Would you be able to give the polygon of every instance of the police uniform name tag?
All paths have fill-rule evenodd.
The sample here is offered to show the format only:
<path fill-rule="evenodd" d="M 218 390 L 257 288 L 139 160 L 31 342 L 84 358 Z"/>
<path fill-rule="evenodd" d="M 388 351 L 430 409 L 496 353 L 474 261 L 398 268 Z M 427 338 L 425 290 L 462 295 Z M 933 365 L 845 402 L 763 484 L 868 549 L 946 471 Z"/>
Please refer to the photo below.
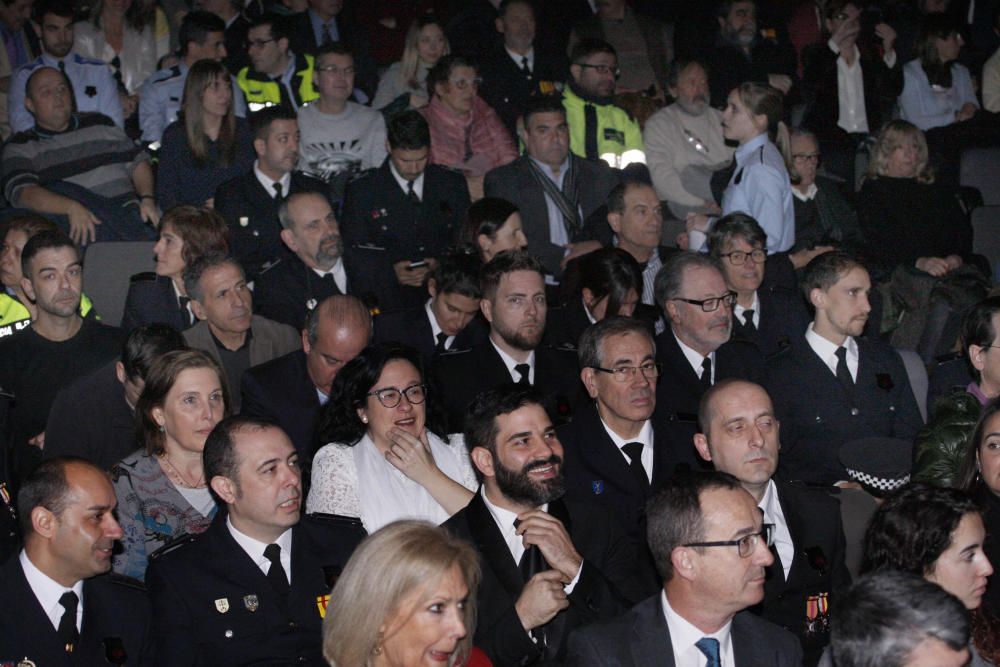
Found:
<path fill-rule="evenodd" d="M 227 598 L 222 598 L 214 600 L 215 607 L 219 613 L 227 613 L 230 607 L 229 602 Z"/>

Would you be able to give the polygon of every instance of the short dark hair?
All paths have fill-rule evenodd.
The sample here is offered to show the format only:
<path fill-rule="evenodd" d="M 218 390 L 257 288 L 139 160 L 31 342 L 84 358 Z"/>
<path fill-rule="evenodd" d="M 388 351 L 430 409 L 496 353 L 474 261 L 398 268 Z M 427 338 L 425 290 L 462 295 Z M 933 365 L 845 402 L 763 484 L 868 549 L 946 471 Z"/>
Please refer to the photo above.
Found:
<path fill-rule="evenodd" d="M 50 14 L 64 18 L 76 18 L 76 13 L 73 0 L 40 0 L 34 4 L 32 15 L 35 22 L 41 26 L 43 22 L 45 15 Z"/>
<path fill-rule="evenodd" d="M 271 125 L 275 122 L 280 120 L 291 121 L 297 121 L 297 114 L 286 105 L 272 105 L 261 109 L 250 114 L 249 121 L 251 133 L 254 140 L 260 139 L 266 141 L 270 133 Z"/>
<path fill-rule="evenodd" d="M 634 291 L 641 298 L 643 287 L 642 271 L 637 261 L 629 252 L 617 247 L 605 247 L 591 252 L 570 263 L 563 280 L 569 288 L 568 294 L 581 295 L 584 288 L 588 289 L 596 300 L 607 297 L 606 316 L 617 315 L 627 301 L 629 292 Z"/>
<path fill-rule="evenodd" d="M 89 460 L 73 456 L 62 456 L 44 460 L 34 467 L 32 471 L 23 481 L 17 495 L 17 510 L 22 536 L 26 539 L 33 531 L 31 515 L 34 508 L 42 506 L 58 517 L 67 508 L 70 489 L 65 469 L 72 464 L 86 466 L 107 474 Z"/>
<path fill-rule="evenodd" d="M 234 266 L 243 274 L 243 268 L 236 259 L 229 255 L 221 253 L 210 253 L 194 259 L 192 263 L 187 265 L 183 273 L 183 280 L 186 292 L 192 300 L 202 302 L 204 295 L 200 286 L 200 279 L 207 270 L 226 265 Z"/>
<path fill-rule="evenodd" d="M 128 334 L 122 346 L 121 360 L 126 377 L 133 380 L 139 379 L 145 380 L 149 370 L 155 361 L 163 355 L 171 351 L 185 349 L 187 346 L 181 333 L 169 325 L 160 323 L 151 323 L 134 328 Z"/>
<path fill-rule="evenodd" d="M 499 432 L 497 417 L 508 414 L 528 405 L 537 405 L 544 408 L 544 396 L 534 387 L 510 383 L 500 385 L 481 392 L 473 399 L 466 411 L 463 433 L 466 446 L 469 451 L 478 446 L 484 448 L 496 457 L 496 442 Z M 481 480 L 481 474 L 477 469 L 477 475 Z"/>
<path fill-rule="evenodd" d="M 287 17 L 271 12 L 263 14 L 251 23 L 249 30 L 263 26 L 268 26 L 271 38 L 277 41 L 281 39 L 289 39 L 291 32 L 288 18 Z"/>
<path fill-rule="evenodd" d="M 993 322 L 993 316 L 1000 312 L 1000 296 L 991 296 L 979 302 L 972 307 L 963 319 L 961 336 L 962 348 L 968 360 L 969 346 L 988 347 L 996 341 L 997 332 Z M 980 371 L 968 364 L 977 381 L 981 379 Z"/>
<path fill-rule="evenodd" d="M 331 54 L 354 57 L 354 52 L 350 45 L 345 42 L 339 41 L 334 41 L 320 47 L 315 54 L 314 58 L 315 58 L 314 62 L 318 63 L 320 58 L 323 56 Z"/>
<path fill-rule="evenodd" d="M 469 67 L 475 69 L 478 73 L 479 67 L 472 59 L 456 54 L 451 54 L 441 57 L 435 65 L 428 71 L 426 83 L 429 97 L 433 97 L 436 93 L 436 87 L 440 84 L 448 82 L 453 71 L 459 67 Z"/>
<path fill-rule="evenodd" d="M 834 250 L 820 255 L 811 260 L 804 270 L 800 280 L 801 289 L 807 302 L 811 303 L 810 295 L 813 289 L 827 290 L 836 284 L 849 272 L 855 268 L 865 268 L 861 261 L 853 255 L 847 252 L 839 250 Z"/>
<path fill-rule="evenodd" d="M 530 97 L 524 105 L 521 116 L 526 130 L 531 117 L 536 114 L 549 113 L 560 113 L 565 119 L 566 111 L 561 96 L 553 94 L 543 94 Z"/>
<path fill-rule="evenodd" d="M 71 248 L 80 256 L 79 250 L 70 237 L 60 230 L 46 230 L 36 234 L 27 241 L 22 251 L 21 261 L 22 276 L 30 279 L 31 273 L 31 265 L 33 258 L 43 250 L 65 248 Z"/>
<path fill-rule="evenodd" d="M 980 508 L 969 495 L 957 489 L 938 487 L 922 483 L 913 483 L 889 497 L 872 516 L 865 534 L 862 573 L 886 569 L 899 570 L 923 577 L 934 572 L 936 561 L 952 542 L 952 536 L 965 514 L 980 514 Z"/>
<path fill-rule="evenodd" d="M 497 289 L 501 280 L 504 275 L 518 271 L 534 271 L 544 278 L 544 269 L 541 263 L 534 255 L 522 250 L 512 250 L 499 253 L 483 266 L 480 276 L 482 298 L 491 300 L 495 297 Z"/>
<path fill-rule="evenodd" d="M 726 243 L 736 238 L 742 238 L 752 247 L 759 246 L 766 251 L 767 235 L 756 220 L 751 216 L 741 212 L 736 212 L 723 216 L 714 223 L 707 235 L 707 244 L 709 254 L 714 257 L 720 257 Z"/>
<path fill-rule="evenodd" d="M 607 199 L 607 205 L 608 213 L 616 213 L 621 214 L 625 212 L 625 197 L 630 190 L 641 187 L 653 188 L 651 184 L 645 181 L 629 178 L 615 185 L 609 193 Z"/>
<path fill-rule="evenodd" d="M 833 663 L 840 667 L 905 667 L 915 648 L 928 639 L 937 639 L 956 652 L 964 649 L 970 642 L 970 621 L 967 611 L 959 600 L 938 585 L 910 573 L 887 570 L 862 576 L 839 599 L 831 614 L 830 644 Z"/>
<path fill-rule="evenodd" d="M 687 251 L 672 253 L 665 259 L 654 280 L 654 294 L 657 304 L 663 309 L 667 300 L 679 297 L 685 272 L 689 268 L 712 268 L 725 275 L 717 259 L 699 252 Z"/>
<path fill-rule="evenodd" d="M 181 56 L 186 56 L 188 51 L 188 45 L 193 42 L 199 45 L 204 44 L 209 34 L 215 32 L 224 33 L 226 26 L 224 21 L 218 16 L 210 12 L 202 10 L 197 10 L 186 13 L 179 28 L 178 37 Z"/>
<path fill-rule="evenodd" d="M 716 471 L 697 471 L 676 475 L 654 496 L 647 503 L 646 509 L 647 523 L 647 540 L 660 576 L 664 582 L 671 581 L 674 573 L 671 555 L 675 548 L 704 539 L 704 514 L 700 503 L 702 494 L 706 491 L 718 489 L 735 490 L 742 488 L 738 480 L 727 473 Z"/>
<path fill-rule="evenodd" d="M 212 479 L 216 477 L 223 477 L 233 481 L 238 490 L 239 486 L 238 477 L 239 460 L 236 451 L 235 433 L 245 430 L 262 430 L 279 427 L 271 421 L 247 415 L 233 415 L 224 418 L 216 425 L 206 439 L 203 451 L 203 457 L 204 479 L 210 484 Z"/>
<path fill-rule="evenodd" d="M 181 204 L 167 210 L 161 218 L 159 228 L 161 232 L 169 224 L 184 243 L 180 254 L 187 267 L 198 258 L 207 254 L 228 253 L 229 229 L 222 215 L 210 207 Z"/>
<path fill-rule="evenodd" d="M 587 327 L 580 336 L 578 350 L 579 368 L 601 367 L 604 353 L 603 344 L 606 339 L 616 335 L 635 334 L 645 338 L 650 342 L 655 358 L 655 342 L 649 327 L 641 321 L 630 317 L 616 316 L 609 316 Z"/>
<path fill-rule="evenodd" d="M 429 147 L 431 140 L 429 126 L 424 116 L 414 109 L 410 109 L 393 115 L 388 120 L 386 124 L 388 142 L 391 150 L 399 149 L 406 150 L 416 150 Z"/>
<path fill-rule="evenodd" d="M 726 19 L 731 11 L 732 5 L 738 2 L 749 2 L 757 6 L 757 0 L 721 0 L 716 6 L 716 17 Z"/>
<path fill-rule="evenodd" d="M 427 280 L 434 280 L 436 290 L 439 294 L 446 293 L 455 293 L 473 299 L 481 299 L 481 290 L 479 280 L 479 274 L 482 266 L 482 262 L 477 254 L 468 252 L 463 248 L 452 248 L 439 255 L 437 264 L 431 271 Z"/>
<path fill-rule="evenodd" d="M 479 235 L 483 234 L 492 239 L 510 216 L 520 211 L 517 206 L 505 199 L 494 197 L 485 197 L 473 203 L 466 212 L 465 223 L 462 228 L 461 240 L 477 248 L 477 239 Z"/>
<path fill-rule="evenodd" d="M 570 64 L 578 64 L 583 59 L 595 54 L 602 53 L 611 54 L 617 58 L 617 53 L 614 47 L 608 42 L 604 40 L 595 38 L 583 38 L 574 45 L 570 53 Z"/>

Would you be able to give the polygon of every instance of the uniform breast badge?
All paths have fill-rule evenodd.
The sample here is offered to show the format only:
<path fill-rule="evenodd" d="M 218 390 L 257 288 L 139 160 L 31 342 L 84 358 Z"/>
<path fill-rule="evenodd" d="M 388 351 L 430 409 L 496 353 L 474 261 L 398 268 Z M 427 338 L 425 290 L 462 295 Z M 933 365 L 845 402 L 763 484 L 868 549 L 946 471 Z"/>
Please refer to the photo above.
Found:
<path fill-rule="evenodd" d="M 229 602 L 227 598 L 222 598 L 214 600 L 215 607 L 219 613 L 227 613 L 230 607 Z"/>

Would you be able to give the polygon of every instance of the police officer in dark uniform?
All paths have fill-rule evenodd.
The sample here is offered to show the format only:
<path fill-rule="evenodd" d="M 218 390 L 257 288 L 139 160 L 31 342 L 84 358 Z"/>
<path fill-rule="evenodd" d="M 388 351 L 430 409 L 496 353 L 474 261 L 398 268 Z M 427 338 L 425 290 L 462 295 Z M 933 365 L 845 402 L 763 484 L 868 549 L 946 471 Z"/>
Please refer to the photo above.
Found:
<path fill-rule="evenodd" d="M 236 416 L 221 421 L 207 439 L 203 455 L 205 477 L 223 505 L 207 532 L 180 544 L 168 545 L 152 556 L 146 578 L 154 606 L 153 640 L 159 665 L 208 664 L 215 666 L 257 664 L 323 664 L 321 626 L 332 585 L 364 533 L 359 524 L 343 524 L 301 517 L 302 483 L 297 451 L 282 429 L 250 417 Z"/>

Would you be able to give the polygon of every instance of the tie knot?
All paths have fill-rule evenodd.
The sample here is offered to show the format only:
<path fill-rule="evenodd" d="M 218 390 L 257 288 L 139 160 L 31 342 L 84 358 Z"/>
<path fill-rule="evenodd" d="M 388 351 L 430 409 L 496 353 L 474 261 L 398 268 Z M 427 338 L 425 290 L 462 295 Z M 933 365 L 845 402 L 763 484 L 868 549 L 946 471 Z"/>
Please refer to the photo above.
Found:
<path fill-rule="evenodd" d="M 59 601 L 60 605 L 65 609 L 67 613 L 75 613 L 79 602 L 79 599 L 77 595 L 74 591 L 67 591 L 61 595 Z"/>
<path fill-rule="evenodd" d="M 280 565 L 280 559 L 281 547 L 277 544 L 273 543 L 266 546 L 263 556 L 268 559 L 271 563 Z"/>
<path fill-rule="evenodd" d="M 281 200 L 283 193 L 283 187 L 281 182 L 276 182 L 272 185 L 275 192 L 275 198 Z"/>
<path fill-rule="evenodd" d="M 744 309 L 743 314 L 744 322 L 748 324 L 752 322 L 755 313 L 754 309 Z"/>
<path fill-rule="evenodd" d="M 694 644 L 707 658 L 706 667 L 721 667 L 719 640 L 709 637 L 703 637 Z"/>
<path fill-rule="evenodd" d="M 847 350 L 845 346 L 839 346 L 836 351 L 835 354 L 839 361 L 846 362 Z"/>
<path fill-rule="evenodd" d="M 530 365 L 525 363 L 520 364 L 516 364 L 514 369 L 520 376 L 517 384 L 530 384 Z"/>
<path fill-rule="evenodd" d="M 643 442 L 629 442 L 622 446 L 622 451 L 628 456 L 631 461 L 641 460 L 641 456 L 644 446 Z"/>

